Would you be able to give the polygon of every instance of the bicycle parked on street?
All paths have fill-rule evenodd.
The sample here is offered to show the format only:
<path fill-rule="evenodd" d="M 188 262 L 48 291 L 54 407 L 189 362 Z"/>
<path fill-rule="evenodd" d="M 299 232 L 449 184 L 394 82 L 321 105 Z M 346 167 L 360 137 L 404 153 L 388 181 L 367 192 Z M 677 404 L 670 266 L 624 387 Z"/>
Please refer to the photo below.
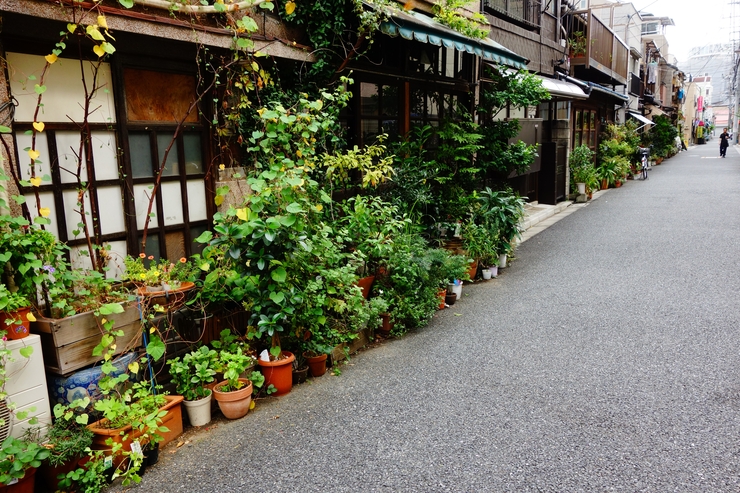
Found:
<path fill-rule="evenodd" d="M 650 152 L 650 148 L 645 148 L 639 147 L 639 153 L 641 157 L 641 169 L 642 179 L 645 180 L 648 178 L 649 161 L 648 158 Z"/>

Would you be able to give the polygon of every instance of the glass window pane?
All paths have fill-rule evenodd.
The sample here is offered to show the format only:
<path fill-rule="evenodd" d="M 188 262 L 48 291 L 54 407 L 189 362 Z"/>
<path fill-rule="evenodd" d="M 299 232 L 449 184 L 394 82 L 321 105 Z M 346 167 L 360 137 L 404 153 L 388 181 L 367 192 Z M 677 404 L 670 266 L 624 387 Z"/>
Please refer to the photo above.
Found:
<path fill-rule="evenodd" d="M 153 256 L 155 262 L 158 262 L 160 258 L 159 238 L 157 234 L 150 231 L 147 234 L 146 245 L 145 252 L 147 256 Z M 141 234 L 138 239 L 137 245 L 141 245 L 142 237 Z"/>
<path fill-rule="evenodd" d="M 184 223 L 182 200 L 182 193 L 179 182 L 167 182 L 161 184 L 160 190 L 164 212 L 164 222 L 165 226 L 180 224 Z"/>
<path fill-rule="evenodd" d="M 137 229 L 143 230 L 146 218 L 153 186 L 150 184 L 142 184 L 140 185 L 134 185 L 134 196 L 136 215 Z M 158 226 L 158 222 L 156 202 L 152 206 L 152 216 L 149 222 L 149 227 L 154 228 Z"/>
<path fill-rule="evenodd" d="M 177 143 L 173 142 L 174 132 L 162 132 L 157 135 L 158 158 L 157 167 L 161 166 L 164 160 L 164 153 L 171 144 L 171 148 L 167 156 L 167 161 L 161 176 L 177 176 L 179 172 Z"/>
<path fill-rule="evenodd" d="M 208 219 L 207 214 L 205 184 L 203 180 L 189 180 L 187 183 L 187 201 L 189 213 L 189 221 L 196 221 Z"/>
<path fill-rule="evenodd" d="M 398 87 L 394 86 L 383 86 L 382 90 L 383 104 L 382 112 L 382 116 L 388 116 L 397 117 L 399 113 Z"/>
<path fill-rule="evenodd" d="M 75 239 L 84 238 L 84 233 L 82 223 L 83 219 L 80 213 L 82 208 L 78 200 L 78 192 L 75 190 L 65 190 L 62 194 L 64 207 L 64 211 L 67 229 L 67 235 L 69 239 Z M 89 192 L 84 194 L 85 221 L 89 231 L 93 235 L 93 223 L 90 212 L 91 208 Z"/>
<path fill-rule="evenodd" d="M 73 131 L 58 131 L 56 134 L 56 141 L 59 171 L 62 183 L 77 183 L 77 177 L 78 155 L 80 152 L 80 133 Z M 80 180 L 87 183 L 87 169 L 83 150 L 82 165 L 80 172 Z"/>
<path fill-rule="evenodd" d="M 185 133 L 183 136 L 185 167 L 186 174 L 204 174 L 205 170 L 203 166 L 201 143 L 201 135 L 198 133 Z"/>
<path fill-rule="evenodd" d="M 410 119 L 420 119 L 424 117 L 424 92 L 419 89 L 414 89 L 410 91 L 410 100 L 409 104 L 410 108 Z"/>
<path fill-rule="evenodd" d="M 397 120 L 382 120 L 382 132 L 388 134 L 388 136 L 391 141 L 395 140 L 395 138 L 399 136 L 399 126 Z"/>
<path fill-rule="evenodd" d="M 20 177 L 26 180 L 30 178 L 30 157 L 24 149 L 31 148 L 32 136 L 24 133 L 20 133 L 16 132 L 17 150 L 19 157 L 18 163 L 19 167 Z M 48 149 L 47 132 L 36 134 L 36 143 L 35 148 L 40 154 L 36 161 L 35 168 L 37 176 L 43 176 L 47 174 L 51 175 L 50 166 L 50 155 Z M 42 182 L 42 186 L 52 184 L 49 182 Z"/>
<path fill-rule="evenodd" d="M 361 114 L 365 116 L 371 116 L 378 115 L 379 105 L 379 94 L 378 85 L 363 82 L 361 85 Z"/>
<path fill-rule="evenodd" d="M 438 93 L 431 93 L 427 99 L 427 118 L 434 119 L 439 117 L 439 99 L 440 97 Z"/>
<path fill-rule="evenodd" d="M 170 262 L 178 262 L 180 258 L 186 257 L 184 238 L 184 234 L 181 230 L 176 232 L 169 232 L 165 234 L 165 238 L 167 254 L 167 257 Z"/>
<path fill-rule="evenodd" d="M 444 74 L 443 75 L 450 78 L 454 77 L 455 50 L 452 48 L 448 48 L 444 50 L 446 54 Z"/>
<path fill-rule="evenodd" d="M 126 231 L 124 216 L 121 188 L 117 186 L 103 187 L 98 188 L 97 193 L 98 206 L 100 217 L 105 219 L 100 222 L 101 232 L 103 234 L 121 233 Z"/>
<path fill-rule="evenodd" d="M 379 132 L 378 120 L 361 120 L 361 129 L 362 141 L 364 145 L 372 144 Z"/>
<path fill-rule="evenodd" d="M 115 133 L 107 131 L 93 131 L 91 140 L 92 150 L 94 160 L 95 176 L 97 180 L 115 180 L 119 178 L 118 161 L 118 151 L 116 143 Z"/>
<path fill-rule="evenodd" d="M 130 156 L 133 178 L 153 177 L 151 147 L 148 133 L 135 133 L 133 132 L 129 134 L 129 142 Z"/>

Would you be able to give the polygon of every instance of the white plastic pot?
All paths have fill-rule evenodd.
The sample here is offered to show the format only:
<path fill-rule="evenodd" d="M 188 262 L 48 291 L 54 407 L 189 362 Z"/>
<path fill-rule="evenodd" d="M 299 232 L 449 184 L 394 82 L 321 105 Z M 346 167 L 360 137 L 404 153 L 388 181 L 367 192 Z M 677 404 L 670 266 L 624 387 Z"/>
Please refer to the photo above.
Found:
<path fill-rule="evenodd" d="M 211 391 L 208 396 L 205 398 L 194 401 L 190 401 L 184 400 L 183 403 L 186 409 L 190 422 L 192 426 L 203 426 L 207 424 L 211 421 L 211 403 L 213 395 Z"/>
<path fill-rule="evenodd" d="M 490 280 L 492 276 L 490 269 L 482 269 L 481 273 L 484 280 Z"/>
<path fill-rule="evenodd" d="M 507 254 L 500 254 L 499 259 L 499 263 L 498 268 L 506 268 L 507 264 Z"/>
<path fill-rule="evenodd" d="M 586 193 L 586 184 L 584 183 L 576 183 L 578 194 L 582 195 Z"/>

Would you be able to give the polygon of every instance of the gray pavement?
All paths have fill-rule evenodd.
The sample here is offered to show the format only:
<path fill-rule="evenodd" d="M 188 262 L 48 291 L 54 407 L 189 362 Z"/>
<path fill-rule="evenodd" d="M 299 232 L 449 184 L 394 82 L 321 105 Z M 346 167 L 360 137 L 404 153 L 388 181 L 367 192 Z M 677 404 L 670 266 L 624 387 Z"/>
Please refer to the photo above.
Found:
<path fill-rule="evenodd" d="M 339 376 L 323 376 L 278 399 L 261 400 L 254 411 L 240 421 L 220 421 L 163 450 L 159 464 L 149 470 L 135 491 L 239 492 L 243 491 L 414 492 L 607 492 L 740 492 L 740 347 L 739 330 L 740 152 L 731 147 L 727 159 L 717 159 L 718 147 L 711 144 L 690 149 L 653 168 L 647 181 L 629 181 L 624 187 L 605 192 L 587 205 L 567 207 L 555 222 L 520 244 L 514 262 L 495 280 L 463 287 L 463 300 L 436 315 L 428 327 L 398 340 L 391 340 L 354 356 Z"/>

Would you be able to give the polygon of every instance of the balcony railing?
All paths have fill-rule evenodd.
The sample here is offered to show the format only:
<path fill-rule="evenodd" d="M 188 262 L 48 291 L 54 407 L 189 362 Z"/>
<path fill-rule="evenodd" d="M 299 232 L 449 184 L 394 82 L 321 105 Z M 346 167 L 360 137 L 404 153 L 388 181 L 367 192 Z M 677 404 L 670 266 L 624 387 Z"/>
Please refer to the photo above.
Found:
<path fill-rule="evenodd" d="M 621 84 L 626 84 L 628 80 L 628 71 L 629 49 L 627 45 L 619 39 L 617 35 L 590 10 L 577 12 L 586 19 L 584 36 L 586 43 L 585 52 L 573 55 L 571 66 L 584 66 L 588 69 L 595 69 L 614 81 Z"/>
<path fill-rule="evenodd" d="M 537 0 L 483 0 L 483 10 L 492 13 L 500 13 L 512 19 L 531 26 L 539 27 L 541 23 L 541 2 Z"/>

